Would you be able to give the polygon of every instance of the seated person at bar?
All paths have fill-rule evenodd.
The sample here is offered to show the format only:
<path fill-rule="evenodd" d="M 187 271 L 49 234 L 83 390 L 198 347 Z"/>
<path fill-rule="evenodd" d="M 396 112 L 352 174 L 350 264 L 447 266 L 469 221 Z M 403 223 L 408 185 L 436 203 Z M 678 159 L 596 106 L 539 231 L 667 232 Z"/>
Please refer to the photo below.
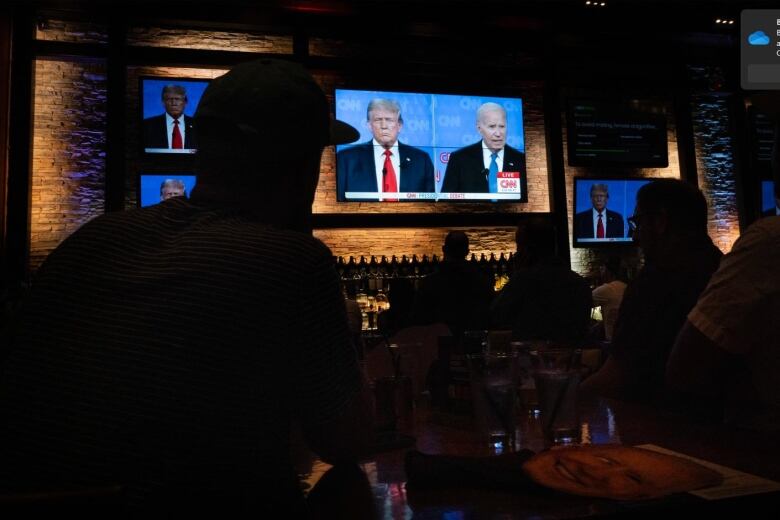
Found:
<path fill-rule="evenodd" d="M 354 463 L 370 443 L 373 402 L 359 370 L 331 253 L 307 228 L 324 145 L 357 139 L 356 130 L 330 118 L 326 97 L 309 73 L 294 63 L 265 59 L 239 65 L 207 87 L 196 114 L 202 138 L 198 182 L 189 199 L 177 196 L 162 204 L 100 216 L 81 227 L 51 254 L 37 274 L 32 294 L 19 315 L 17 331 L 3 355 L 0 401 L 0 490 L 21 492 L 103 484 L 122 485 L 129 517 L 301 518 L 306 506 L 290 458 L 292 430 L 302 430 L 310 447 L 326 461 Z"/>
<path fill-rule="evenodd" d="M 666 376 L 669 390 L 693 411 L 701 411 L 703 403 L 711 403 L 718 408 L 709 411 L 729 423 L 758 430 L 780 430 L 780 303 L 780 271 L 777 266 L 780 255 L 780 217 L 767 217 L 759 220 L 748 228 L 725 257 L 696 305 L 690 313 L 676 341 L 668 362 Z M 780 184 L 780 127 L 776 129 L 772 163 L 776 187 Z"/>
<path fill-rule="evenodd" d="M 492 281 L 466 260 L 469 250 L 469 238 L 463 231 L 450 231 L 447 235 L 442 249 L 444 256 L 443 262 L 439 264 L 438 270 L 423 279 L 417 292 L 412 312 L 412 321 L 416 324 L 425 325 L 440 322 L 448 326 L 453 335 L 460 336 L 464 330 L 485 330 L 489 323 L 489 306 L 494 295 Z"/>
<path fill-rule="evenodd" d="M 516 257 L 516 269 L 509 281 L 495 298 L 490 311 L 492 328 L 512 330 L 514 339 L 524 340 L 545 339 L 574 346 L 582 342 L 587 334 L 592 304 L 591 291 L 587 281 L 568 267 L 565 261 L 558 256 L 555 230 L 551 220 L 542 217 L 532 216 L 519 225 L 516 234 L 517 253 Z"/>
<path fill-rule="evenodd" d="M 615 324 L 624 293 L 627 286 L 623 272 L 624 270 L 621 265 L 621 258 L 616 255 L 609 257 L 600 268 L 600 280 L 602 283 L 592 291 L 593 306 L 601 306 L 605 340 L 611 341 L 613 334 Z"/>
<path fill-rule="evenodd" d="M 628 221 L 637 227 L 633 236 L 643 253 L 646 264 L 626 289 L 615 326 L 609 356 L 600 370 L 584 381 L 579 388 L 583 392 L 644 401 L 658 401 L 662 393 L 666 362 L 676 335 L 719 263 L 722 254 L 712 242 L 707 233 L 707 205 L 703 194 L 694 186 L 676 179 L 659 179 L 642 186 L 637 194 L 636 213 Z"/>

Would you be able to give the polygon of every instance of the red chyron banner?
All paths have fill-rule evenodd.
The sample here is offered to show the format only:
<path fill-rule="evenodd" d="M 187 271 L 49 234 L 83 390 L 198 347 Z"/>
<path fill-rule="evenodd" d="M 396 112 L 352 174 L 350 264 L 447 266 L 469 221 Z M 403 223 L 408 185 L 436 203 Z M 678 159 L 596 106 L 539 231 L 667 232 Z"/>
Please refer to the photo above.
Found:
<path fill-rule="evenodd" d="M 520 171 L 508 172 L 502 172 L 497 172 L 497 193 L 515 193 L 519 194 L 521 190 L 520 187 Z"/>

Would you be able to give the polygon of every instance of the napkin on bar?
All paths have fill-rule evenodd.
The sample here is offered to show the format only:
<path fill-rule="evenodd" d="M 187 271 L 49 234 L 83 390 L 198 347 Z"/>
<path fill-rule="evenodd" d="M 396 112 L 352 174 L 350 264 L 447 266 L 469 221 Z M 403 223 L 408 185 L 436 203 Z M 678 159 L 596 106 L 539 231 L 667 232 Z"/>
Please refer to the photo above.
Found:
<path fill-rule="evenodd" d="M 509 490 L 535 490 L 540 488 L 522 471 L 522 464 L 535 454 L 529 450 L 523 450 L 519 452 L 486 457 L 473 457 L 442 455 L 428 455 L 413 449 L 407 453 L 405 459 L 405 466 L 407 478 L 407 489 L 446 487 L 458 487 Z"/>

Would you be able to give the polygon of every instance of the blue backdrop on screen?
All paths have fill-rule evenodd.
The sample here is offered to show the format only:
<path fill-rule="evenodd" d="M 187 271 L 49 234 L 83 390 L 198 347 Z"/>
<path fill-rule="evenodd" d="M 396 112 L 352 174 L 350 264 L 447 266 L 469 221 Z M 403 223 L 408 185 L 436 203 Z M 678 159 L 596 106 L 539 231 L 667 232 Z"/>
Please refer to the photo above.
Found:
<path fill-rule="evenodd" d="M 436 171 L 436 192 L 440 190 L 446 170 L 446 161 L 450 152 L 465 146 L 478 142 L 481 138 L 476 128 L 476 111 L 483 103 L 492 102 L 502 105 L 507 113 L 507 144 L 524 153 L 524 139 L 522 109 L 522 99 L 516 98 L 391 92 L 383 91 L 365 91 L 337 89 L 335 93 L 336 117 L 352 125 L 360 131 L 360 138 L 356 143 L 365 143 L 373 138 L 367 122 L 366 113 L 368 103 L 375 98 L 385 98 L 397 101 L 401 107 L 403 126 L 399 134 L 400 142 L 420 148 L 430 155 Z M 350 146 L 342 144 L 337 150 Z"/>
<path fill-rule="evenodd" d="M 188 101 L 185 107 L 184 114 L 190 117 L 194 116 L 196 109 L 205 89 L 209 85 L 209 80 L 184 80 L 173 78 L 162 78 L 158 79 L 142 78 L 142 113 L 144 119 L 160 115 L 165 112 L 165 107 L 162 101 L 162 90 L 165 85 L 179 85 L 185 88 Z"/>
<path fill-rule="evenodd" d="M 761 182 L 762 189 L 761 208 L 762 212 L 767 211 L 776 207 L 776 204 L 774 194 L 774 185 L 773 181 L 769 180 L 765 180 Z"/>
<path fill-rule="evenodd" d="M 190 173 L 170 173 L 166 174 L 141 174 L 140 179 L 139 200 L 142 207 L 153 205 L 161 202 L 160 196 L 161 184 L 168 179 L 179 179 L 184 182 L 187 196 L 190 194 L 192 189 L 196 183 L 196 176 Z"/>
<path fill-rule="evenodd" d="M 578 178 L 576 183 L 575 204 L 575 212 L 577 213 L 588 210 L 592 208 L 592 203 L 590 197 L 590 189 L 593 184 L 605 184 L 608 189 L 609 196 L 606 207 L 607 209 L 618 212 L 623 216 L 624 224 L 624 236 L 627 236 L 628 226 L 627 218 L 633 215 L 636 202 L 636 194 L 640 187 L 648 182 L 650 179 L 620 180 L 590 179 Z"/>

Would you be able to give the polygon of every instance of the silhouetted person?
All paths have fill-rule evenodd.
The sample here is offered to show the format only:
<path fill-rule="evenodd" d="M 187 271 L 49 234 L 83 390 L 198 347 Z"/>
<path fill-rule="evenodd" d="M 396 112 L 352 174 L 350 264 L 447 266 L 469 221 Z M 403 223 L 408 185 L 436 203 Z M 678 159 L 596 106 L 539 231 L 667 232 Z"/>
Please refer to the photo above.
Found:
<path fill-rule="evenodd" d="M 564 344 L 577 345 L 585 338 L 588 328 L 591 310 L 591 290 L 586 280 L 571 270 L 557 254 L 555 228 L 548 218 L 531 217 L 519 225 L 516 234 L 517 252 L 516 257 L 516 270 L 495 300 L 491 308 L 492 329 L 512 329 L 514 338 L 524 340 L 543 339 L 551 340 Z"/>
<path fill-rule="evenodd" d="M 600 268 L 600 278 L 602 283 L 592 291 L 593 306 L 601 306 L 605 337 L 606 341 L 611 341 L 615 324 L 617 320 L 618 313 L 627 284 L 622 273 L 621 260 L 619 256 L 611 256 Z"/>
<path fill-rule="evenodd" d="M 414 287 L 411 281 L 407 278 L 394 278 L 389 283 L 388 295 L 389 309 L 379 314 L 378 321 L 378 327 L 382 333 L 388 336 L 392 336 L 401 329 L 411 325 L 410 317 L 415 293 Z"/>
<path fill-rule="evenodd" d="M 293 63 L 266 59 L 242 64 L 209 83 L 195 116 L 202 131 L 197 185 L 190 198 L 174 197 L 163 204 L 103 215 L 87 223 L 61 244 L 42 265 L 4 365 L 0 384 L 0 488 L 21 491 L 76 485 L 115 483 L 123 485 L 132 517 L 299 518 L 305 505 L 290 459 L 291 424 L 299 425 L 312 449 L 328 462 L 353 462 L 369 445 L 372 403 L 361 376 L 330 251 L 307 230 L 324 145 L 357 139 L 357 132 L 343 123 L 331 122 L 325 95 L 307 71 Z"/>
<path fill-rule="evenodd" d="M 676 179 L 659 179 L 643 185 L 638 192 L 635 213 L 628 221 L 635 229 L 633 237 L 643 251 L 645 262 L 644 267 L 628 286 L 625 292 L 616 323 L 609 357 L 602 368 L 580 385 L 583 391 L 623 398 L 654 401 L 661 397 L 666 361 L 676 335 L 718 264 L 722 255 L 712 242 L 707 233 L 707 205 L 703 194 L 694 186 Z"/>
<path fill-rule="evenodd" d="M 423 279 L 417 292 L 412 314 L 412 322 L 423 325 L 441 322 L 448 326 L 453 335 L 460 336 L 464 330 L 485 330 L 489 324 L 489 306 L 494 295 L 493 282 L 473 265 L 466 261 L 469 250 L 469 238 L 463 231 L 452 231 L 447 234 L 443 248 L 444 259 L 439 265 L 438 270 Z"/>
<path fill-rule="evenodd" d="M 780 254 L 780 216 L 761 218 L 750 226 L 735 243 L 730 253 L 722 259 L 720 266 L 688 317 L 676 341 L 667 365 L 667 384 L 677 399 L 686 402 L 694 412 L 707 411 L 739 426 L 763 430 L 780 430 L 780 283 L 778 261 Z M 762 98 L 767 105 L 761 108 L 774 116 L 776 123 L 772 165 L 776 187 L 780 184 L 780 97 Z"/>

